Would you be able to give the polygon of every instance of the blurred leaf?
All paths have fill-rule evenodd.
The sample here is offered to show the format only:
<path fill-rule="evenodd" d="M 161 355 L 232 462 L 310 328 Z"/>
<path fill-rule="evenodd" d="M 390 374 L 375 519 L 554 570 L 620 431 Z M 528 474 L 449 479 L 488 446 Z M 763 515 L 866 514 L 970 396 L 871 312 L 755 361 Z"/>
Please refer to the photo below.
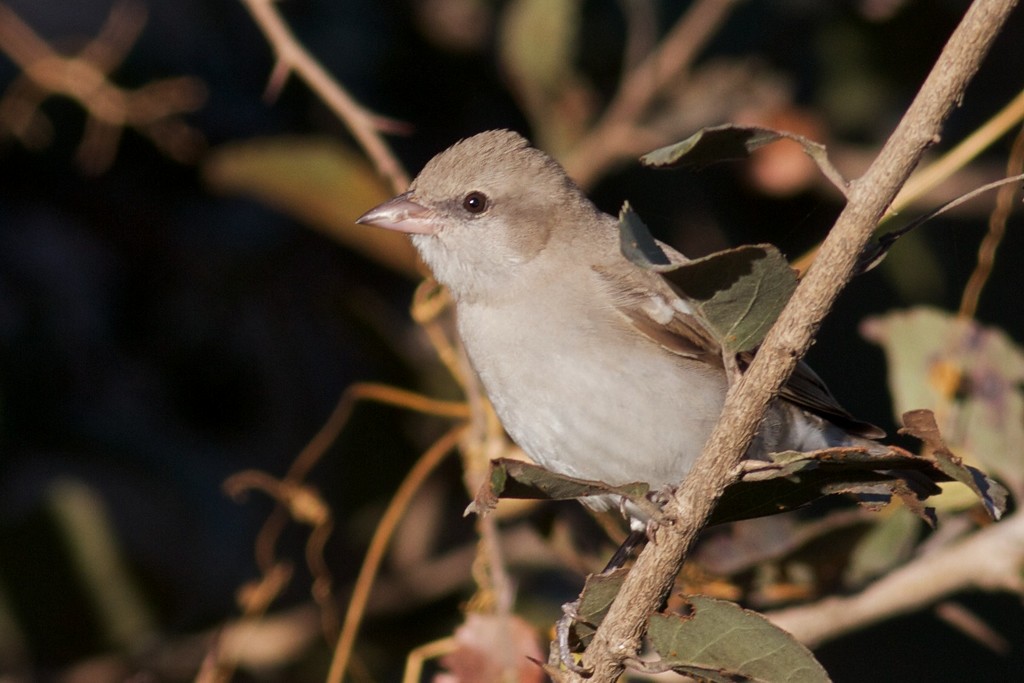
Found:
<path fill-rule="evenodd" d="M 742 608 L 733 603 L 700 596 L 686 596 L 691 611 L 687 616 L 656 614 L 650 618 L 648 635 L 663 664 L 670 665 L 679 672 L 710 680 L 815 682 L 828 681 L 828 675 L 807 648 L 759 614 Z"/>
<path fill-rule="evenodd" d="M 156 622 L 136 582 L 116 536 L 113 524 L 99 494 L 83 482 L 70 479 L 58 479 L 51 484 L 48 491 L 49 504 L 71 554 L 81 582 L 95 607 L 108 644 L 127 649 L 139 647 L 156 633 Z"/>
<path fill-rule="evenodd" d="M 913 552 L 920 533 L 920 521 L 911 511 L 901 508 L 895 508 L 870 529 L 859 542 L 854 549 L 844 573 L 844 583 L 851 587 L 863 585 L 871 579 L 881 575 L 907 560 Z"/>
<path fill-rule="evenodd" d="M 962 454 L 971 462 L 979 463 L 1009 486 L 1019 498 L 1024 493 L 1024 353 L 1002 331 L 934 309 L 918 308 L 866 320 L 861 329 L 866 338 L 882 346 L 887 356 L 889 385 L 895 410 L 900 414 L 919 408 L 927 408 L 934 411 L 936 422 L 951 450 Z"/>
<path fill-rule="evenodd" d="M 557 95 L 564 83 L 572 74 L 572 65 L 578 46 L 578 29 L 580 18 L 580 0 L 514 0 L 509 5 L 503 18 L 501 38 L 501 56 L 503 65 L 514 79 L 516 87 L 533 91 L 533 97 L 549 98 Z"/>
<path fill-rule="evenodd" d="M 846 191 L 846 182 L 832 165 L 828 158 L 825 146 L 798 134 L 761 127 L 725 124 L 717 126 L 704 128 L 682 141 L 657 149 L 642 156 L 640 160 L 642 164 L 656 168 L 670 168 L 686 166 L 701 166 L 721 161 L 749 158 L 751 153 L 764 146 L 782 139 L 792 140 L 800 144 L 806 154 L 814 161 L 825 176 L 845 195 Z"/>
<path fill-rule="evenodd" d="M 525 111 L 529 115 L 539 146 L 558 156 L 585 128 L 584 123 L 590 116 L 589 95 L 574 67 L 579 44 L 580 0 L 514 0 L 506 7 L 499 29 L 499 45 L 501 65 Z"/>
<path fill-rule="evenodd" d="M 673 264 L 627 202 L 620 212 L 620 247 L 624 256 L 640 266 L 660 273 L 686 296 L 707 328 L 727 352 L 736 353 L 753 350 L 758 346 L 795 290 L 796 276 L 781 253 L 772 245 L 748 245 L 722 251 L 697 259 Z"/>
<path fill-rule="evenodd" d="M 754 518 L 729 525 L 725 533 L 712 533 L 701 539 L 692 558 L 713 576 L 730 577 L 752 570 L 762 563 L 781 560 L 830 535 L 833 540 L 827 541 L 829 554 L 815 553 L 815 560 L 832 561 L 830 554 L 845 547 L 842 541 L 835 541 L 855 534 L 864 535 L 858 528 L 872 526 L 878 517 L 861 510 L 842 507 L 809 519 L 804 516 L 793 514 Z"/>
<path fill-rule="evenodd" d="M 508 680 L 510 672 L 514 673 L 512 680 L 522 683 L 542 683 L 546 678 L 543 670 L 536 662 L 544 658 L 535 629 L 526 621 L 516 615 L 495 615 L 470 612 L 467 616 L 465 622 L 456 629 L 454 639 L 457 649 L 441 658 L 441 664 L 461 683 L 487 683 Z"/>
<path fill-rule="evenodd" d="M 203 167 L 205 181 L 218 192 L 246 195 L 293 216 L 342 244 L 387 267 L 416 278 L 420 278 L 415 252 L 407 236 L 397 232 L 356 225 L 354 221 L 366 210 L 390 198 L 393 194 L 362 155 L 329 138 L 287 136 L 229 143 L 211 151 Z"/>

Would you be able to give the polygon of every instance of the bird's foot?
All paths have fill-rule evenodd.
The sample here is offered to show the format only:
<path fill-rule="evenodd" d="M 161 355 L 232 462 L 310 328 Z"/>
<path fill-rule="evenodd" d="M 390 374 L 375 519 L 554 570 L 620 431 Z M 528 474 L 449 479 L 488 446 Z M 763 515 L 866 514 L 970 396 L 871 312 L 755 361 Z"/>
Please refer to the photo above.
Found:
<path fill-rule="evenodd" d="M 562 604 L 563 615 L 556 624 L 556 637 L 558 653 L 558 659 L 565 668 L 581 676 L 589 676 L 593 670 L 577 665 L 570 644 L 570 637 L 573 625 L 578 622 L 593 626 L 581 618 L 579 611 L 579 600 L 573 602 Z"/>

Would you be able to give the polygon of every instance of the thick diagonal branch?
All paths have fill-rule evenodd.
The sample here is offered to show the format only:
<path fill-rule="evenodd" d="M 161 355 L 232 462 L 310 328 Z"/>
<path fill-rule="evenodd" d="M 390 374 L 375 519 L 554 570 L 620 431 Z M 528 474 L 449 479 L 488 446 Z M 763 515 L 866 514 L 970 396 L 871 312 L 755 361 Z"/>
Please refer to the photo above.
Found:
<path fill-rule="evenodd" d="M 588 680 L 572 673 L 566 680 L 613 682 L 622 671 L 622 659 L 637 652 L 649 618 L 672 585 L 684 559 L 750 443 L 768 406 L 811 344 L 820 323 L 851 276 L 857 259 L 878 221 L 928 147 L 938 139 L 942 124 L 957 103 L 1017 1 L 1013 0 L 975 0 L 956 29 L 907 112 L 865 175 L 851 184 L 848 203 L 824 243 L 817 258 L 772 329 L 751 366 L 728 393 L 722 415 L 701 456 L 671 502 L 666 507 L 666 514 L 676 523 L 660 527 L 653 542 L 645 548 L 587 650 L 583 662 L 594 671 Z"/>

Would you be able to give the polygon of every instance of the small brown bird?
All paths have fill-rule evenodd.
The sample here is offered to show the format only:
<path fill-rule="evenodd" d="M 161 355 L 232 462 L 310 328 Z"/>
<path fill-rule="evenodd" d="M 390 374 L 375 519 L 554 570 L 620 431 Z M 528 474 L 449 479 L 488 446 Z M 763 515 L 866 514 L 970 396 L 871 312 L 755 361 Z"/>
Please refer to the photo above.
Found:
<path fill-rule="evenodd" d="M 364 214 L 357 222 L 407 232 L 439 282 L 448 287 L 456 302 L 458 330 L 472 364 L 509 435 L 540 465 L 562 474 L 614 484 L 642 481 L 656 488 L 680 483 L 696 460 L 722 409 L 728 384 L 719 347 L 695 316 L 693 306 L 657 273 L 633 264 L 620 253 L 618 219 L 597 209 L 555 161 L 514 132 L 502 130 L 482 133 L 461 141 L 431 159 L 406 192 Z M 802 364 L 771 408 L 747 457 L 783 450 L 803 451 L 842 445 L 879 445 L 869 440 L 885 435 L 878 428 L 858 421 L 843 409 L 809 367 Z M 674 262 L 687 259 L 666 245 L 660 245 Z M 587 500 L 592 507 L 607 507 L 613 500 Z"/>

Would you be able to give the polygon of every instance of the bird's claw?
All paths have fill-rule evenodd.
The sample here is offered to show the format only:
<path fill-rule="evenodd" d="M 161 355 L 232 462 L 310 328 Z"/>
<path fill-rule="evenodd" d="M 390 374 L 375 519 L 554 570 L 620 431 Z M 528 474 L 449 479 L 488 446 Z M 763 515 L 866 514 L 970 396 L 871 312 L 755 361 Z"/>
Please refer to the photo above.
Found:
<path fill-rule="evenodd" d="M 579 616 L 579 600 L 573 602 L 562 604 L 563 615 L 556 624 L 556 636 L 559 662 L 568 670 L 582 676 L 588 676 L 592 673 L 591 669 L 576 664 L 569 643 L 570 633 L 574 623 L 587 623 Z"/>

